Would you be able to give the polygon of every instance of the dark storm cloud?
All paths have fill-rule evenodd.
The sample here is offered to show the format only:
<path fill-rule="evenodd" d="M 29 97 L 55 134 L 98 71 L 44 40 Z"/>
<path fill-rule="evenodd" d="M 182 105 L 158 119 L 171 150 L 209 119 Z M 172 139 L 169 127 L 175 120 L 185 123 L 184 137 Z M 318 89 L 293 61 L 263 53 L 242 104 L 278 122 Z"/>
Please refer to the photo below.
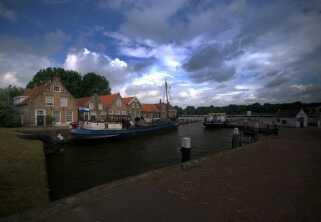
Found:
<path fill-rule="evenodd" d="M 290 85 L 279 87 L 274 88 L 273 90 L 266 88 L 259 90 L 258 89 L 257 95 L 260 99 L 264 101 L 268 101 L 273 99 L 274 101 L 287 102 L 300 101 L 313 102 L 317 102 L 321 100 L 321 86 L 319 85 L 312 84 L 304 85 L 297 85 L 293 84 L 295 85 Z"/>
<path fill-rule="evenodd" d="M 50 66 L 55 64 L 49 58 L 49 56 L 60 51 L 70 39 L 70 36 L 59 30 L 47 33 L 42 36 L 38 36 L 30 38 L 25 38 L 8 36 L 4 35 L 0 36 L 0 79 L 3 83 L 0 85 L 5 85 L 8 83 L 16 85 L 22 86 L 28 82 L 36 72 L 43 68 Z M 4 76 L 10 76 L 10 82 L 5 79 Z"/>
<path fill-rule="evenodd" d="M 235 73 L 234 67 L 229 67 L 225 62 L 228 57 L 230 52 L 231 52 L 230 48 L 223 48 L 218 45 L 215 44 L 211 45 L 207 45 L 203 47 L 195 52 L 193 54 L 183 66 L 183 67 L 196 82 L 202 82 L 214 80 L 214 81 L 221 82 L 226 81 L 232 78 Z"/>
<path fill-rule="evenodd" d="M 149 80 L 146 76 L 161 81 L 160 75 L 171 77 L 174 84 L 180 82 L 183 86 L 174 92 L 180 98 L 185 98 L 185 103 L 202 104 L 214 102 L 219 104 L 238 103 L 250 101 L 278 102 L 298 99 L 315 100 L 320 93 L 321 79 L 321 0 L 273 0 L 269 1 L 257 0 L 201 0 L 165 0 L 161 1 L 147 0 L 102 0 L 88 1 L 42 0 L 38 3 L 22 4 L 17 0 L 0 2 L 0 79 L 4 86 L 15 82 L 26 83 L 39 68 L 50 65 L 60 66 L 65 64 L 83 70 L 95 70 L 105 73 L 111 81 L 117 80 L 118 88 L 129 94 L 138 94 L 142 91 L 154 100 L 158 95 L 152 87 L 130 86 L 129 82 L 147 84 Z M 126 67 L 125 72 L 109 72 L 114 65 L 123 67 L 125 63 Z M 22 18 L 28 18 L 27 24 Z"/>
<path fill-rule="evenodd" d="M 282 76 L 281 76 L 274 78 L 274 79 L 266 84 L 265 87 L 270 88 L 276 87 L 282 85 L 284 83 L 288 82 L 289 80 L 289 79 Z"/>
<path fill-rule="evenodd" d="M 7 7 L 4 3 L 0 2 L 0 19 L 2 18 L 8 21 L 12 22 L 16 22 L 17 20 L 17 16 L 14 10 L 11 9 Z"/>

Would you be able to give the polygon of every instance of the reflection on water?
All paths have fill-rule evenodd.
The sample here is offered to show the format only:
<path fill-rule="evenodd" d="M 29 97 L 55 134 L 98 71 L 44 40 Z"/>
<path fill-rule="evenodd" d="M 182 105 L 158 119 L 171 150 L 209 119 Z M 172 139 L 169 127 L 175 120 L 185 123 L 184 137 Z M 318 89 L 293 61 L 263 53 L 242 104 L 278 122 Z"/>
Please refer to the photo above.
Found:
<path fill-rule="evenodd" d="M 47 166 L 49 185 L 51 192 L 51 199 L 55 200 L 104 183 L 125 177 L 135 175 L 149 170 L 179 163 L 180 159 L 180 154 L 179 149 L 181 137 L 191 137 L 192 141 L 192 158 L 195 159 L 206 155 L 212 153 L 231 148 L 232 129 L 208 130 L 204 129 L 200 123 L 194 124 L 180 126 L 178 130 L 174 130 L 155 135 L 151 135 L 134 138 L 123 141 L 116 141 L 100 143 L 74 144 L 69 144 L 64 146 L 64 153 L 57 155 L 52 155 L 47 157 Z"/>

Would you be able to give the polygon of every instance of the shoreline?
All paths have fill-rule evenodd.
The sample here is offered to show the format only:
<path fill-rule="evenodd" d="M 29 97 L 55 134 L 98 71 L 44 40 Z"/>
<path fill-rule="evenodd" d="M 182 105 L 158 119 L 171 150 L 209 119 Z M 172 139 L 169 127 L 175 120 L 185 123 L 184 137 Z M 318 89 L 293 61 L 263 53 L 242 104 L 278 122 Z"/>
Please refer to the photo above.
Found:
<path fill-rule="evenodd" d="M 19 138 L 16 128 L 0 128 L 0 195 L 1 199 L 0 204 L 0 215 L 3 216 L 9 215 L 26 209 L 46 205 L 49 201 L 49 197 L 47 181 L 47 175 L 44 151 L 43 150 L 43 145 L 41 141 L 33 140 L 28 140 Z"/>
<path fill-rule="evenodd" d="M 111 221 L 133 220 L 148 221 L 152 219 L 156 221 L 163 221 L 162 218 L 181 219 L 188 221 L 199 219 L 206 221 L 216 219 L 220 221 L 238 221 L 239 217 L 247 220 L 273 221 L 277 220 L 286 221 L 301 221 L 300 218 L 307 218 L 311 221 L 321 218 L 319 211 L 321 204 L 320 200 L 321 194 L 320 162 L 321 152 L 319 148 L 321 144 L 321 129 L 282 129 L 279 137 L 273 136 L 265 137 L 256 143 L 231 150 L 227 150 L 207 157 L 188 169 L 182 169 L 180 165 L 167 167 L 95 187 L 67 198 L 50 203 L 48 207 L 35 209 L 7 218 L 7 221 L 89 221 L 103 221 L 107 219 Z M 121 214 L 124 209 L 127 214 Z M 181 209 L 190 209 L 185 212 Z"/>

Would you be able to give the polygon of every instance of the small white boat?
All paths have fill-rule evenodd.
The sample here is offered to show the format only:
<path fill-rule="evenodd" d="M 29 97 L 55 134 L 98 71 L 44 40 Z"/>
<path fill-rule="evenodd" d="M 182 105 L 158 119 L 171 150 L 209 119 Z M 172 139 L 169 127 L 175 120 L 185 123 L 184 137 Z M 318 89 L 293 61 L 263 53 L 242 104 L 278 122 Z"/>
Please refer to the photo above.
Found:
<path fill-rule="evenodd" d="M 204 120 L 203 124 L 205 127 L 212 128 L 221 128 L 226 127 L 227 120 L 226 118 L 226 114 L 224 113 L 210 113 Z"/>

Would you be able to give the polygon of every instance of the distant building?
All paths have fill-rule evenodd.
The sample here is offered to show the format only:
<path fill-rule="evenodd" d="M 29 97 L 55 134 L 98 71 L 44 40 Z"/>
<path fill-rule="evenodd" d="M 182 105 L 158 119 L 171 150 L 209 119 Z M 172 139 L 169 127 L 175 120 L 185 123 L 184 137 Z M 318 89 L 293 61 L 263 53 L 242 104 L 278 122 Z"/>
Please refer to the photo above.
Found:
<path fill-rule="evenodd" d="M 131 120 L 135 120 L 135 118 L 139 117 L 139 119 L 142 115 L 142 111 L 141 113 L 142 107 L 142 105 L 139 100 L 135 97 L 126 97 L 122 99 L 123 101 L 124 106 L 126 107 L 127 113 Z"/>
<path fill-rule="evenodd" d="M 77 121 L 77 106 L 74 97 L 70 94 L 61 81 L 57 76 L 51 80 L 41 85 L 33 87 L 32 89 L 26 89 L 23 95 L 14 98 L 14 103 L 19 113 L 21 121 L 22 126 L 35 127 L 58 126 L 67 126 L 72 122 Z"/>
<path fill-rule="evenodd" d="M 160 118 L 160 111 L 157 105 L 155 104 L 142 104 L 142 108 L 141 111 L 142 115 L 146 121 L 148 121 L 156 118 Z"/>
<path fill-rule="evenodd" d="M 78 113 L 78 119 L 81 121 L 105 121 L 107 117 L 107 113 L 101 101 L 99 96 L 95 95 L 94 96 L 84 97 L 77 99 Z"/>
<path fill-rule="evenodd" d="M 165 119 L 169 118 L 170 119 L 176 119 L 177 115 L 177 110 L 169 104 L 163 103 L 161 102 L 157 104 L 142 104 L 142 114 L 145 119 L 147 118 L 148 119 L 156 118 Z"/>
<path fill-rule="evenodd" d="M 99 96 L 95 95 L 90 97 L 85 97 L 77 99 L 78 108 L 80 120 L 87 121 L 111 121 L 109 122 L 117 121 L 121 121 L 121 119 L 128 117 L 127 108 L 124 104 L 121 97 L 119 93 Z"/>
<path fill-rule="evenodd" d="M 308 116 L 304 110 L 302 109 L 289 109 L 287 110 L 279 110 L 276 115 L 276 121 L 277 125 L 284 127 L 307 127 L 308 125 Z"/>
<path fill-rule="evenodd" d="M 163 119 L 168 119 L 166 118 L 172 119 L 176 119 L 177 115 L 177 111 L 176 108 L 175 108 L 169 104 L 165 103 L 162 103 L 160 100 L 160 103 L 156 104 L 155 104 L 158 108 L 160 112 L 160 118 Z"/>
<path fill-rule="evenodd" d="M 310 126 L 321 127 L 321 106 L 316 106 L 314 107 L 309 107 L 305 108 L 306 112 L 308 116 L 308 125 Z"/>

